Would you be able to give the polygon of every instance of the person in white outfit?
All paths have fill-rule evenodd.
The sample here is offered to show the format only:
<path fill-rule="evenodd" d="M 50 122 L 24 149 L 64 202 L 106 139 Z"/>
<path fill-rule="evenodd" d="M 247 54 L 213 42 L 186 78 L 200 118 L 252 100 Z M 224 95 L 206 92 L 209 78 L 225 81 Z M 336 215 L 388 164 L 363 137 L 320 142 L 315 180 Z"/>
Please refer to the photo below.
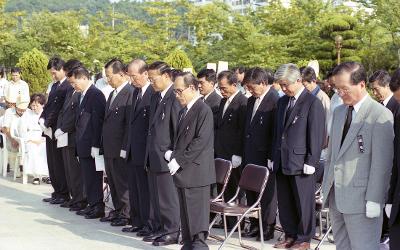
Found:
<path fill-rule="evenodd" d="M 28 84 L 24 81 L 21 78 L 21 69 L 17 67 L 15 67 L 11 69 L 11 81 L 10 81 L 5 85 L 4 90 L 4 95 L 7 96 L 14 96 L 20 98 L 25 101 L 30 99 L 29 88 Z"/>
<path fill-rule="evenodd" d="M 23 153 L 22 158 L 22 163 L 24 167 L 23 171 L 28 175 L 32 175 L 34 178 L 32 184 L 40 184 L 40 177 L 44 176 L 48 176 L 48 171 L 46 153 L 46 146 L 44 137 L 42 137 L 42 131 L 38 122 L 41 113 L 45 102 L 45 96 L 41 94 L 35 94 L 31 96 L 30 109 L 28 109 L 29 102 L 25 101 L 19 102 L 17 104 L 16 112 L 19 118 L 14 120 L 11 125 L 10 132 L 11 136 L 19 142 L 20 146 L 20 153 Z"/>

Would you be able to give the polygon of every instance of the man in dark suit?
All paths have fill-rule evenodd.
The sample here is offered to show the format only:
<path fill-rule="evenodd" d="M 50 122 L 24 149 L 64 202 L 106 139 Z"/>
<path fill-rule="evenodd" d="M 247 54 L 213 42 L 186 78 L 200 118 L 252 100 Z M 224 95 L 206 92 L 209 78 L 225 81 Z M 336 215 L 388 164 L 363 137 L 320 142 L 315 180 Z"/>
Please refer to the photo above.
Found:
<path fill-rule="evenodd" d="M 395 98 L 389 86 L 391 78 L 388 72 L 384 70 L 379 70 L 370 75 L 369 82 L 373 91 L 373 93 L 381 104 L 382 104 L 391 111 L 395 119 L 399 107 L 399 103 Z M 382 233 L 381 236 L 381 243 L 385 243 L 389 237 L 389 227 L 388 223 L 389 219 L 385 213 L 383 215 Z M 396 126 L 396 121 L 393 125 Z"/>
<path fill-rule="evenodd" d="M 210 184 L 215 183 L 215 170 L 213 154 L 213 148 L 208 146 L 213 140 L 213 115 L 211 110 L 200 98 L 197 92 L 199 81 L 190 73 L 183 73 L 175 79 L 174 88 L 177 98 L 183 107 L 180 113 L 178 128 L 174 140 L 174 145 L 172 150 L 166 153 L 166 158 L 169 162 L 168 167 L 178 191 L 182 232 L 183 245 L 182 249 L 208 249 L 206 242 L 208 234 L 208 226 L 210 210 L 209 202 L 210 196 L 209 192 L 210 188 Z"/>
<path fill-rule="evenodd" d="M 277 116 L 276 118 L 273 162 L 273 167 L 276 175 L 279 215 L 281 224 L 285 233 L 285 240 L 277 243 L 274 247 L 279 248 L 304 249 L 310 248 L 310 242 L 315 233 L 315 178 L 314 174 L 318 164 L 325 137 L 325 116 L 322 104 L 318 99 L 306 90 L 302 84 L 300 72 L 296 65 L 292 64 L 284 64 L 279 67 L 275 74 L 275 81 L 277 81 L 286 95 L 279 99 L 277 107 Z"/>
<path fill-rule="evenodd" d="M 274 89 L 268 81 L 268 75 L 263 69 L 255 67 L 248 70 L 245 74 L 243 82 L 252 95 L 248 100 L 247 107 L 247 114 L 245 126 L 245 138 L 243 158 L 243 167 L 247 164 L 255 164 L 267 167 L 272 171 L 272 155 L 273 151 L 272 144 L 274 135 L 274 131 L 276 107 L 277 102 L 279 98 L 278 92 Z M 277 209 L 277 204 L 275 180 L 275 174 L 271 172 L 261 202 L 264 233 L 264 240 L 271 240 L 274 236 L 274 232 Z M 246 237 L 259 237 L 260 233 L 258 225 L 258 219 L 250 218 L 250 230 L 243 235 Z M 253 205 L 259 195 L 251 191 L 246 191 L 247 205 Z"/>
<path fill-rule="evenodd" d="M 46 135 L 46 149 L 49 172 L 51 183 L 55 191 L 51 194 L 51 198 L 46 198 L 42 200 L 54 204 L 62 204 L 70 199 L 64 168 L 64 163 L 62 157 L 61 149 L 57 148 L 57 142 L 54 133 L 57 128 L 57 121 L 59 113 L 64 103 L 65 97 L 70 86 L 63 69 L 64 61 L 58 57 L 54 57 L 49 60 L 47 68 L 56 82 L 52 85 L 48 100 L 39 119 L 39 123 Z"/>
<path fill-rule="evenodd" d="M 390 249 L 400 249 L 400 215 L 399 217 L 400 209 L 400 163 L 399 159 L 400 151 L 400 113 L 396 111 L 394 119 L 394 131 L 395 135 L 394 142 L 394 154 L 393 167 L 391 177 L 390 185 L 387 202 L 385 209 L 386 215 L 390 218 L 388 225 L 390 226 L 389 231 L 389 240 Z M 397 69 L 393 74 L 391 78 L 390 84 L 390 88 L 394 95 L 396 101 L 400 102 L 400 69 Z"/>
<path fill-rule="evenodd" d="M 148 79 L 147 65 L 143 60 L 135 59 L 127 66 L 127 73 L 130 77 L 132 83 L 136 88 L 133 94 L 132 100 L 132 106 L 127 131 L 128 131 L 127 142 L 125 146 L 127 165 L 130 208 L 131 227 L 122 228 L 123 232 L 137 232 L 137 236 L 144 237 L 150 235 L 151 231 L 149 220 L 150 200 L 148 177 L 144 163 L 147 136 L 148 132 L 150 111 L 150 101 L 155 92 Z"/>
<path fill-rule="evenodd" d="M 105 114 L 102 133 L 102 146 L 104 151 L 105 163 L 105 168 L 110 189 L 113 205 L 115 210 L 111 212 L 108 216 L 100 219 L 103 222 L 111 222 L 111 226 L 126 226 L 129 222 L 129 216 L 130 208 L 128 188 L 126 163 L 124 159 L 126 156 L 126 151 L 122 148 L 126 143 L 128 132 L 126 129 L 129 121 L 130 110 L 132 103 L 132 95 L 135 88 L 129 84 L 128 78 L 125 72 L 125 66 L 122 61 L 115 59 L 111 59 L 105 66 L 105 72 L 108 83 L 114 89 L 107 101 Z"/>
<path fill-rule="evenodd" d="M 166 152 L 172 149 L 174 141 L 174 135 L 177 128 L 178 118 L 178 114 L 182 107 L 177 100 L 173 91 L 171 69 L 165 62 L 155 62 L 148 67 L 149 78 L 156 93 L 152 97 L 151 102 L 149 127 L 145 160 L 146 167 L 148 172 L 149 182 L 151 209 L 150 219 L 152 223 L 153 233 L 142 240 L 152 243 L 156 246 L 160 246 L 174 244 L 178 243 L 179 227 L 180 223 L 179 216 L 179 204 L 178 195 L 167 165 L 167 161 L 164 158 Z"/>
<path fill-rule="evenodd" d="M 103 201 L 103 170 L 100 165 L 96 167 L 95 158 L 101 160 L 99 153 L 101 145 L 101 135 L 106 103 L 103 93 L 90 83 L 90 75 L 87 69 L 83 67 L 75 67 L 68 75 L 70 81 L 75 90 L 81 93 L 79 108 L 77 109 L 76 120 L 76 150 L 80 165 L 82 169 L 85 188 L 87 194 L 88 206 L 84 209 L 77 212 L 78 215 L 84 215 L 86 219 L 91 219 L 104 217 L 104 213 L 105 205 Z"/>
<path fill-rule="evenodd" d="M 55 132 L 55 136 L 58 140 L 62 140 L 62 136 L 67 138 L 67 144 L 60 146 L 62 154 L 65 170 L 66 178 L 71 196 L 71 200 L 67 203 L 60 206 L 65 207 L 69 207 L 71 211 L 78 211 L 85 208 L 87 204 L 86 201 L 86 194 L 84 193 L 82 173 L 79 163 L 76 157 L 75 132 L 76 111 L 79 105 L 80 93 L 75 91 L 68 81 L 69 86 L 63 106 L 59 113 L 57 123 L 57 129 Z M 72 59 L 67 61 L 63 67 L 64 71 L 68 74 L 73 68 L 82 65 L 78 60 Z"/>
<path fill-rule="evenodd" d="M 216 72 L 212 69 L 202 69 L 197 75 L 198 80 L 200 81 L 199 86 L 199 91 L 202 96 L 202 100 L 210 107 L 213 113 L 214 123 L 217 119 L 220 104 L 222 97 L 216 92 L 215 87 L 214 87 L 217 81 L 216 76 Z"/>
<path fill-rule="evenodd" d="M 229 200 L 234 196 L 240 179 L 243 149 L 247 99 L 238 89 L 239 84 L 235 73 L 231 71 L 221 71 L 218 76 L 218 86 L 223 97 L 221 101 L 216 121 L 214 147 L 216 158 L 221 158 L 227 160 L 232 161 L 233 168 L 224 196 L 225 201 Z M 228 227 L 229 229 L 233 227 L 237 217 L 228 217 Z"/>

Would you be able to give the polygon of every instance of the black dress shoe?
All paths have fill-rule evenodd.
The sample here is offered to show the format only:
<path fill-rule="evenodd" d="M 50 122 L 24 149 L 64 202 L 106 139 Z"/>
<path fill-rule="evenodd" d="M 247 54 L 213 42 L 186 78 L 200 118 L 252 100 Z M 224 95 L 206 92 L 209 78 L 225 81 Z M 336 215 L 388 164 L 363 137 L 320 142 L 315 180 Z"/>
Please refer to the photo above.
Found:
<path fill-rule="evenodd" d="M 125 218 L 117 218 L 113 220 L 112 221 L 110 225 L 113 226 L 117 227 L 118 226 L 125 226 L 129 224 L 129 222 L 130 224 L 129 219 Z"/>
<path fill-rule="evenodd" d="M 144 229 L 139 230 L 137 234 L 135 234 L 139 237 L 146 237 L 151 235 L 152 233 L 152 232 L 150 228 L 145 226 L 145 227 L 142 228 Z"/>
<path fill-rule="evenodd" d="M 95 219 L 99 218 L 104 217 L 105 213 L 103 208 L 103 210 L 99 209 L 94 209 L 94 210 L 86 215 L 85 214 L 85 219 Z"/>
<path fill-rule="evenodd" d="M 143 240 L 143 241 L 148 242 L 152 242 L 159 238 L 163 236 L 163 234 L 158 232 L 154 233 L 152 233 L 149 235 L 144 237 Z"/>
<path fill-rule="evenodd" d="M 72 203 L 71 201 L 66 201 L 60 205 L 60 207 L 67 208 L 71 207 Z"/>
<path fill-rule="evenodd" d="M 245 238 L 251 238 L 256 237 L 260 235 L 260 232 L 258 227 L 254 227 L 252 228 L 248 231 L 243 234 L 242 236 Z"/>
<path fill-rule="evenodd" d="M 178 238 L 175 236 L 167 235 L 165 235 L 161 237 L 154 240 L 152 244 L 155 246 L 165 246 L 167 245 L 178 244 Z"/>
<path fill-rule="evenodd" d="M 128 227 L 122 228 L 122 232 L 128 232 L 133 233 L 138 232 L 143 229 L 141 228 L 143 227 L 132 226 L 130 227 Z"/>
<path fill-rule="evenodd" d="M 111 213 L 115 211 L 113 211 L 109 213 L 108 216 L 104 217 L 103 216 L 100 220 L 100 222 L 111 222 L 116 219 L 117 219 L 119 215 L 117 214 L 119 213 Z"/>
<path fill-rule="evenodd" d="M 62 204 L 67 201 L 63 198 L 57 198 L 55 199 L 54 199 L 48 203 L 55 205 Z"/>
<path fill-rule="evenodd" d="M 264 239 L 264 241 L 266 241 L 270 240 L 274 238 L 275 225 L 268 225 L 264 231 L 263 235 Z M 261 242 L 260 235 L 258 235 L 256 240 Z"/>
<path fill-rule="evenodd" d="M 92 212 L 93 208 L 89 206 L 87 206 L 87 207 L 83 209 L 76 212 L 77 215 L 85 216 L 86 215 L 91 212 Z"/>
<path fill-rule="evenodd" d="M 44 202 L 49 202 L 55 199 L 52 197 L 49 198 L 45 198 L 41 200 Z"/>

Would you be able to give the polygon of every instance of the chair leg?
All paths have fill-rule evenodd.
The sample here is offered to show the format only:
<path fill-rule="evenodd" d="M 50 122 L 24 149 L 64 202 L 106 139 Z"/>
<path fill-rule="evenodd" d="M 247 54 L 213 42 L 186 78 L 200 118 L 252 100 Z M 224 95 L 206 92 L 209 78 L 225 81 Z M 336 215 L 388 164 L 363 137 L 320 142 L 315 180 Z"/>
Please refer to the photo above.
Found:
<path fill-rule="evenodd" d="M 241 225 L 239 224 L 238 228 L 239 242 L 242 247 L 243 244 L 241 234 Z M 237 216 L 237 221 L 239 221 L 240 220 L 240 216 Z"/>
<path fill-rule="evenodd" d="M 331 225 L 327 230 L 327 231 L 323 236 L 319 243 L 318 244 L 315 248 L 315 250 L 319 250 L 321 245 L 323 244 L 323 243 L 330 233 L 332 229 Z"/>
<path fill-rule="evenodd" d="M 322 215 L 322 211 L 320 211 L 319 214 L 319 237 L 322 237 L 323 233 L 323 226 Z"/>
<path fill-rule="evenodd" d="M 218 216 L 221 216 L 218 214 L 217 213 L 212 221 L 209 226 L 209 230 L 208 230 L 210 234 L 210 232 L 211 230 L 213 225 L 214 225 L 218 218 Z"/>
<path fill-rule="evenodd" d="M 264 242 L 263 227 L 262 219 L 261 210 L 258 211 L 259 223 L 260 237 L 261 245 L 261 249 L 265 248 L 264 247 Z"/>
<path fill-rule="evenodd" d="M 228 236 L 226 238 L 222 243 L 218 249 L 221 250 L 224 246 L 225 244 L 228 240 L 233 234 L 240 226 L 242 221 L 245 217 L 245 215 L 241 215 L 243 216 L 240 216 L 237 222 L 230 232 Z M 252 247 L 241 244 L 242 247 L 248 249 L 253 249 Z M 224 214 L 224 220 L 226 224 L 226 217 Z M 239 234 L 240 236 L 240 233 Z"/>
<path fill-rule="evenodd" d="M 226 240 L 228 235 L 227 230 L 227 225 L 226 216 L 227 215 L 223 214 L 224 229 L 225 234 L 225 238 Z"/>

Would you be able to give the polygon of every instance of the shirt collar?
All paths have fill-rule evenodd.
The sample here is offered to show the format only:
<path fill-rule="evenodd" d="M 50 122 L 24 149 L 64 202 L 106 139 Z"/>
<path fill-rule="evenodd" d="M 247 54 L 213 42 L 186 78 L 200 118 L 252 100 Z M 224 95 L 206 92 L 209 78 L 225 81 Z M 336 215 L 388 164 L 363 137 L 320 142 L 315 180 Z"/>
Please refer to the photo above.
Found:
<path fill-rule="evenodd" d="M 141 91 L 142 97 L 143 97 L 146 91 L 147 90 L 151 83 L 148 81 L 147 82 L 141 89 Z"/>
<path fill-rule="evenodd" d="M 82 90 L 81 98 L 83 98 L 83 97 L 86 93 L 89 88 L 90 88 L 92 84 L 88 84 L 88 86 L 83 92 Z"/>
<path fill-rule="evenodd" d="M 216 91 L 214 90 L 212 91 L 206 95 L 204 96 L 204 100 L 205 100 L 214 92 Z"/>
<path fill-rule="evenodd" d="M 271 87 L 269 85 L 266 87 L 268 87 L 266 91 L 259 97 L 256 99 L 259 99 L 260 104 L 261 103 L 266 95 L 269 91 Z"/>
<path fill-rule="evenodd" d="M 232 102 L 232 101 L 236 95 L 241 91 L 239 90 L 237 90 L 233 95 L 228 98 L 227 102 L 230 102 L 228 103 Z"/>
<path fill-rule="evenodd" d="M 187 108 L 187 113 L 190 109 L 194 104 L 194 103 L 202 96 L 198 95 L 192 99 L 186 106 Z"/>
<path fill-rule="evenodd" d="M 61 81 L 60 79 L 60 84 L 59 85 L 63 84 L 67 78 L 65 76 Z"/>
<path fill-rule="evenodd" d="M 118 94 L 128 83 L 128 81 L 125 82 L 115 89 L 117 93 Z"/>
<path fill-rule="evenodd" d="M 393 93 L 392 93 L 383 101 L 383 105 L 386 107 L 388 103 L 393 96 Z"/>
<path fill-rule="evenodd" d="M 362 104 L 366 99 L 369 95 L 367 93 L 359 102 L 354 105 L 353 106 L 355 113 L 357 113 L 360 109 L 362 105 Z"/>
<path fill-rule="evenodd" d="M 315 96 L 316 96 L 318 92 L 320 89 L 321 88 L 317 85 L 314 89 L 314 90 L 311 91 L 311 94 Z"/>
<path fill-rule="evenodd" d="M 166 94 L 173 84 L 172 81 L 169 86 L 164 90 L 161 92 L 161 99 L 163 99 Z"/>
<path fill-rule="evenodd" d="M 302 85 L 300 89 L 294 97 L 295 99 L 296 102 L 304 90 L 306 88 L 303 86 Z"/>

